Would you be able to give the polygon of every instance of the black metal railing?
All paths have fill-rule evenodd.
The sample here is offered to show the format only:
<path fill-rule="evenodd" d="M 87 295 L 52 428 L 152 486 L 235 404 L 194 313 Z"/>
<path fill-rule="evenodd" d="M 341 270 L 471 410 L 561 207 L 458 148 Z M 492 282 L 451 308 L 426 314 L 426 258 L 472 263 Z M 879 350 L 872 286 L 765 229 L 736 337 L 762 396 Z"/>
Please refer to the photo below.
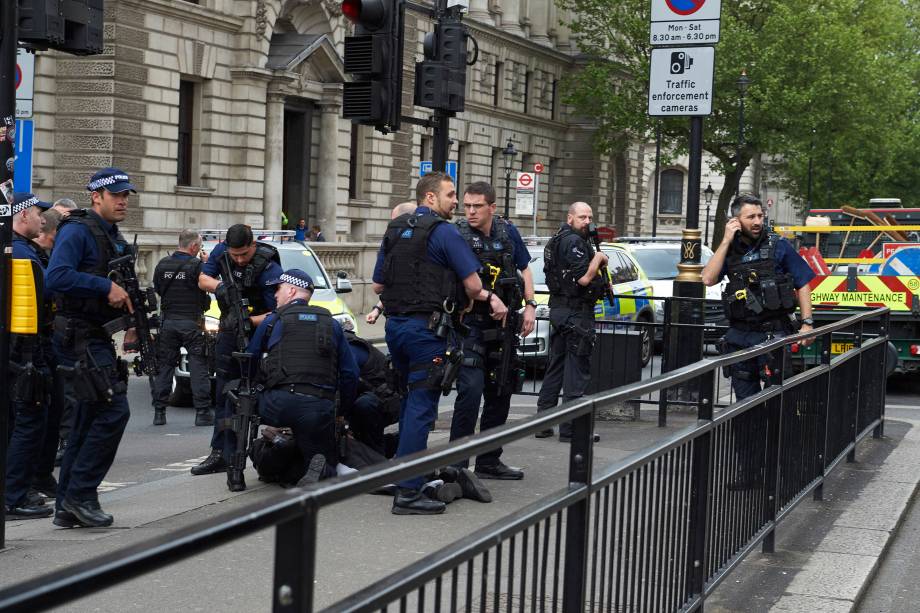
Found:
<path fill-rule="evenodd" d="M 0 610 L 35 611 L 65 603 L 267 528 L 276 527 L 273 602 L 275 612 L 313 610 L 318 510 L 395 481 L 428 472 L 567 421 L 573 421 L 567 486 L 328 606 L 327 611 L 445 610 L 686 611 L 696 610 L 744 557 L 759 545 L 771 552 L 776 525 L 810 493 L 820 499 L 825 476 L 846 457 L 852 459 L 857 443 L 870 433 L 881 436 L 884 412 L 888 309 L 878 309 L 799 335 L 683 367 L 647 380 L 584 398 L 543 413 L 338 480 L 281 493 L 271 499 L 5 589 L 0 594 Z M 694 388 L 699 421 L 603 469 L 593 468 L 593 415 L 600 408 L 654 391 L 662 393 L 678 385 Z M 822 349 L 821 362 L 715 414 L 716 379 L 721 368 L 757 356 L 771 355 L 798 341 L 815 337 L 828 348 L 834 334 L 850 330 L 854 346 L 838 356 Z"/>

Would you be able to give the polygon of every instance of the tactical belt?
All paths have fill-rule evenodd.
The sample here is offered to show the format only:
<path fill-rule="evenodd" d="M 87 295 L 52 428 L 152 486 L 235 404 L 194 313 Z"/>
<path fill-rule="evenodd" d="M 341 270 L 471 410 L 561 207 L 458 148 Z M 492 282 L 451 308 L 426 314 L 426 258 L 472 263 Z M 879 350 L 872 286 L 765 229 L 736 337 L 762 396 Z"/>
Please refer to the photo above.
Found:
<path fill-rule="evenodd" d="M 308 395 L 328 400 L 335 400 L 335 391 L 331 390 L 307 383 L 292 383 L 290 384 L 281 384 L 271 389 L 274 391 L 279 390 L 297 394 Z"/>
<path fill-rule="evenodd" d="M 773 319 L 762 322 L 753 323 L 741 320 L 730 322 L 730 327 L 735 328 L 741 331 L 754 332 L 790 332 L 792 328 L 791 322 L 780 319 Z"/>

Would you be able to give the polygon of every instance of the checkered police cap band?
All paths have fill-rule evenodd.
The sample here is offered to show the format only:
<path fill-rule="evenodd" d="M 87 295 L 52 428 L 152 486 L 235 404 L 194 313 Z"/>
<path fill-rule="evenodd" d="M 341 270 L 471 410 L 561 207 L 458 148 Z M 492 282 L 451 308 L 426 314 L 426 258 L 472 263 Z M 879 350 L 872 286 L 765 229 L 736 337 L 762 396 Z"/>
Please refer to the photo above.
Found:
<path fill-rule="evenodd" d="M 90 191 L 96 191 L 100 189 L 119 182 L 129 182 L 129 177 L 124 174 L 118 174 L 98 179 L 89 183 L 86 188 Z"/>
<path fill-rule="evenodd" d="M 12 212 L 14 215 L 33 206 L 39 205 L 40 201 L 37 197 L 33 196 L 33 197 L 18 203 L 14 204 L 12 208 Z"/>
<path fill-rule="evenodd" d="M 292 276 L 285 273 L 279 277 L 282 282 L 287 283 L 308 290 L 312 291 L 314 288 L 313 284 L 306 281 L 297 277 Z"/>

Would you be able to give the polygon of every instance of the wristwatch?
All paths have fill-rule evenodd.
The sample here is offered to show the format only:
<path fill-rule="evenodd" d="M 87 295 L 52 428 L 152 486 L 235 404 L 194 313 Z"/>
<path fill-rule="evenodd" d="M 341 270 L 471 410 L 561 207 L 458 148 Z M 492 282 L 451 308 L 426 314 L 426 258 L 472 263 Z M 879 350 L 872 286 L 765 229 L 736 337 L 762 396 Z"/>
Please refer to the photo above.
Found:
<path fill-rule="evenodd" d="M 810 318 L 805 318 L 801 319 L 801 323 L 805 325 L 814 326 L 814 322 L 813 318 L 809 317 Z"/>
<path fill-rule="evenodd" d="M 536 300 L 534 299 L 530 299 L 525 301 L 525 305 L 527 306 L 531 306 L 535 308 L 536 308 L 537 304 Z"/>

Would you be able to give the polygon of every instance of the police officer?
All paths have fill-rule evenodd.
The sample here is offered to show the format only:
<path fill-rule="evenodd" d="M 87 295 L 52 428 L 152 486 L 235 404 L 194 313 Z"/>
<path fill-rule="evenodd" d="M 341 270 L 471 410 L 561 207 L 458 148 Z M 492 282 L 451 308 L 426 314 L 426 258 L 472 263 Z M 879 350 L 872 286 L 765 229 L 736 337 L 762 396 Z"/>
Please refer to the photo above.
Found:
<path fill-rule="evenodd" d="M 161 300 L 161 319 L 157 347 L 160 370 L 155 381 L 153 396 L 155 412 L 153 425 L 166 425 L 166 407 L 171 390 L 174 370 L 180 358 L 180 348 L 185 347 L 187 352 L 191 387 L 196 414 L 195 426 L 213 425 L 213 414 L 211 410 L 210 385 L 203 328 L 205 311 L 210 307 L 210 297 L 198 287 L 198 281 L 203 263 L 198 257 L 203 239 L 196 230 L 186 229 L 179 234 L 177 251 L 159 261 L 154 272 L 154 287 Z"/>
<path fill-rule="evenodd" d="M 291 269 L 266 282 L 266 286 L 274 289 L 277 309 L 263 320 L 255 331 L 247 349 L 254 357 L 252 364 L 264 389 L 259 398 L 259 413 L 265 425 L 290 428 L 303 457 L 308 463 L 306 473 L 297 485 L 304 485 L 335 474 L 336 455 L 335 442 L 335 396 L 338 389 L 341 409 L 348 412 L 354 400 L 359 371 L 340 325 L 325 308 L 308 305 L 314 289 L 312 278 L 303 270 Z"/>
<path fill-rule="evenodd" d="M 816 275 L 788 241 L 769 231 L 765 223 L 763 203 L 753 195 L 740 195 L 731 204 L 732 219 L 727 222 L 722 242 L 702 271 L 704 285 L 713 286 L 727 276 L 728 283 L 723 294 L 723 303 L 730 326 L 724 338 L 726 352 L 748 348 L 771 338 L 789 335 L 798 327 L 793 316 L 797 302 L 801 313 L 801 332 L 813 329 L 812 309 L 809 283 Z M 781 360 L 770 360 L 769 356 L 762 356 L 731 366 L 732 386 L 738 400 L 761 392 L 761 381 L 766 379 L 766 369 L 776 377 L 781 370 Z M 811 345 L 812 338 L 802 344 Z"/>
<path fill-rule="evenodd" d="M 236 445 L 235 435 L 227 428 L 229 406 L 224 400 L 225 384 L 238 373 L 238 365 L 232 357 L 232 353 L 241 349 L 237 333 L 242 324 L 247 342 L 251 334 L 250 330 L 261 323 L 276 306 L 274 287 L 266 284 L 269 280 L 278 278 L 282 273 L 277 249 L 268 244 L 255 241 L 250 227 L 243 224 L 236 224 L 227 229 L 225 240 L 216 246 L 201 269 L 198 279 L 200 290 L 216 294 L 221 311 L 221 319 L 214 349 L 216 357 L 216 412 L 210 454 L 203 462 L 190 470 L 193 475 L 202 475 L 225 471 Z M 248 300 L 250 316 L 245 322 L 236 322 L 234 305 L 229 304 L 228 289 L 232 278 L 240 289 L 243 298 Z M 241 476 L 232 471 L 227 474 L 230 491 L 240 491 L 246 488 Z"/>
<path fill-rule="evenodd" d="M 357 336 L 353 331 L 345 331 L 346 338 L 360 372 L 356 399 L 349 411 L 342 414 L 355 438 L 381 455 L 386 456 L 386 449 L 384 431 L 387 426 L 398 421 L 402 398 L 399 390 L 398 377 L 388 357 L 366 340 Z"/>
<path fill-rule="evenodd" d="M 590 359 L 595 341 L 594 322 L 594 304 L 605 293 L 605 284 L 610 282 L 602 278 L 599 270 L 607 264 L 608 257 L 600 252 L 595 253 L 588 239 L 588 229 L 593 217 L 591 206 L 583 202 L 575 202 L 568 209 L 567 220 L 544 248 L 544 268 L 549 293 L 550 321 L 553 333 L 549 359 L 537 405 L 538 412 L 557 406 L 560 389 L 564 390 L 564 402 L 583 396 L 590 377 Z M 559 441 L 571 440 L 572 431 L 571 422 L 560 425 Z M 553 428 L 536 433 L 537 438 L 553 437 Z"/>
<path fill-rule="evenodd" d="M 448 342 L 456 349 L 456 335 L 451 328 L 456 317 L 470 299 L 487 302 L 491 308 L 491 316 L 497 320 L 503 319 L 508 310 L 498 296 L 483 289 L 478 273 L 481 265 L 454 225 L 446 223 L 458 203 L 455 187 L 450 177 L 439 171 L 422 176 L 416 187 L 418 207 L 414 213 L 402 215 L 389 223 L 380 248 L 373 276 L 374 291 L 381 295 L 386 317 L 386 340 L 393 363 L 399 374 L 401 385 L 408 389 L 400 419 L 400 433 L 396 458 L 426 449 L 428 433 L 437 416 L 438 400 L 446 366 Z M 399 482 L 392 509 L 393 514 L 435 514 L 444 512 L 445 502 L 431 499 L 422 492 L 423 478 L 417 477 Z M 460 472 L 466 495 L 474 495 L 481 484 L 472 472 L 466 469 Z"/>
<path fill-rule="evenodd" d="M 126 218 L 130 193 L 137 192 L 124 171 L 109 167 L 95 173 L 86 186 L 91 193 L 92 209 L 74 209 L 60 226 L 46 276 L 48 289 L 55 293 L 54 350 L 60 361 L 59 367 L 72 368 L 74 392 L 77 397 L 74 423 L 61 466 L 54 523 L 66 527 L 82 526 L 99 527 L 111 525 L 114 517 L 103 512 L 98 503 L 97 489 L 111 465 L 129 417 L 127 397 L 127 363 L 117 358 L 112 337 L 101 326 L 134 310 L 126 290 L 107 277 L 110 260 L 125 254 L 130 248 L 115 225 Z M 131 345 L 138 339 L 132 328 L 125 333 L 124 345 Z"/>
<path fill-rule="evenodd" d="M 7 519 L 30 519 L 50 516 L 53 512 L 50 506 L 46 507 L 43 500 L 29 497 L 29 490 L 42 447 L 49 404 L 44 384 L 50 377 L 46 356 L 47 343 L 31 335 L 11 334 L 10 370 L 14 378 L 10 396 L 11 430 L 7 451 L 5 503 L 5 511 Z M 31 193 L 15 193 L 12 207 L 13 223 L 13 258 L 35 261 L 43 278 L 47 260 L 43 250 L 32 241 L 39 235 L 42 224 L 41 211 L 50 208 L 51 204 L 40 200 Z M 40 295 L 38 303 L 44 306 L 39 318 L 41 324 L 47 324 L 50 308 Z M 44 327 L 38 331 L 42 337 L 48 338 L 48 328 Z"/>
<path fill-rule="evenodd" d="M 483 302 L 477 302 L 463 320 L 471 328 L 463 343 L 464 359 L 457 382 L 457 393 L 451 425 L 450 440 L 474 434 L 481 401 L 484 397 L 480 430 L 486 430 L 506 423 L 512 394 L 520 389 L 516 385 L 522 372 L 516 352 L 509 362 L 509 373 L 501 370 L 501 343 L 505 333 L 527 335 L 532 331 L 535 323 L 535 306 L 532 274 L 529 268 L 530 255 L 516 227 L 508 221 L 496 215 L 495 190 L 488 182 L 474 182 L 466 188 L 463 199 L 466 218 L 457 222 L 458 229 L 481 263 L 480 277 L 485 288 L 498 294 L 510 310 L 518 311 L 526 300 L 519 329 L 511 331 L 490 316 L 488 306 Z M 500 462 L 502 448 L 479 455 L 476 459 L 475 473 L 479 478 L 509 480 L 523 479 L 523 471 Z M 497 378 L 503 378 L 502 396 L 498 395 Z M 464 460 L 459 466 L 468 466 L 468 460 Z"/>

